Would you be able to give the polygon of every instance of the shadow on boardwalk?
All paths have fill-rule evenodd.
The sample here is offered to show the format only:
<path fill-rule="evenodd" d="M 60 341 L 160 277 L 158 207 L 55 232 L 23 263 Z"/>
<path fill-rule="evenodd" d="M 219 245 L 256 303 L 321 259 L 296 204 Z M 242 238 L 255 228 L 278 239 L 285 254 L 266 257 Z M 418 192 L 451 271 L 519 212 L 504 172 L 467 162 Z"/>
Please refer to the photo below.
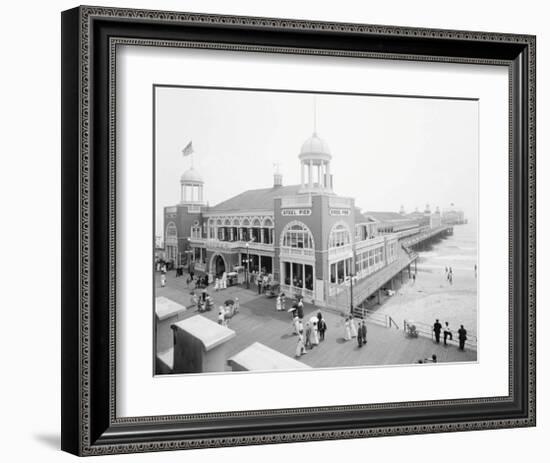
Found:
<path fill-rule="evenodd" d="M 344 329 L 342 316 L 321 309 L 328 327 L 324 341 L 301 357 L 300 361 L 313 367 L 321 368 L 375 365 L 390 365 L 413 364 L 422 359 L 431 358 L 434 353 L 439 362 L 472 362 L 477 360 L 477 352 L 470 350 L 460 351 L 454 345 L 444 346 L 426 338 L 406 338 L 402 330 L 388 328 L 372 323 L 367 323 L 368 329 L 367 344 L 360 349 L 355 339 L 344 341 Z M 214 310 L 201 314 L 213 321 L 217 321 L 218 308 L 227 299 L 240 298 L 240 312 L 229 321 L 229 327 L 236 332 L 237 336 L 228 343 L 230 357 L 257 341 L 293 358 L 296 350 L 297 338 L 294 334 L 290 313 L 275 310 L 275 299 L 238 287 L 231 287 L 218 292 L 209 291 L 215 302 Z M 175 278 L 172 271 L 167 276 L 167 284 L 165 288 L 156 287 L 156 296 L 164 296 L 185 306 L 189 306 L 190 292 L 183 277 Z M 304 322 L 317 313 L 318 307 L 305 303 Z M 184 317 L 189 317 L 197 314 L 195 308 L 189 308 Z M 291 302 L 287 298 L 287 309 Z"/>

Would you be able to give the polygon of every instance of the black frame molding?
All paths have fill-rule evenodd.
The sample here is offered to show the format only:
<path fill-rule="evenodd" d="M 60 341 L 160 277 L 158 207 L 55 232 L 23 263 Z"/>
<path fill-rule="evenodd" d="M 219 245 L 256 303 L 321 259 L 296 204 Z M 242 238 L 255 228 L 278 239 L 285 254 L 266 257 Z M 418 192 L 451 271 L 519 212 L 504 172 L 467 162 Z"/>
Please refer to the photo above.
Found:
<path fill-rule="evenodd" d="M 274 19 L 95 7 L 80 7 L 62 12 L 62 446 L 63 450 L 79 455 L 90 455 L 287 442 L 528 426 L 535 426 L 535 242 L 535 36 L 523 35 Z M 116 49 L 120 44 L 355 57 L 500 65 L 508 67 L 510 78 L 510 132 L 509 147 L 510 169 L 509 265 L 510 279 L 510 390 L 508 396 L 473 399 L 274 410 L 193 415 L 119 418 L 115 415 L 114 329 L 115 209 L 115 140 L 114 109 Z"/>

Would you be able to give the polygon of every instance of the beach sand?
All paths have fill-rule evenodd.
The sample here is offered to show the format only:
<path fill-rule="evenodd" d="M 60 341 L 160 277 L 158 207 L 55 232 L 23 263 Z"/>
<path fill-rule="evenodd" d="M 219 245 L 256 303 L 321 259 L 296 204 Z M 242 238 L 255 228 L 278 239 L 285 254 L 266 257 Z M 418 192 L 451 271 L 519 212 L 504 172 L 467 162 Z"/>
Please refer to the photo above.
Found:
<path fill-rule="evenodd" d="M 459 268 L 453 267 L 453 285 L 449 284 L 446 278 L 444 267 L 428 264 L 423 266 L 420 258 L 416 279 L 405 279 L 403 284 L 397 290 L 394 296 L 388 297 L 382 305 L 371 307 L 379 313 L 389 315 L 402 327 L 405 320 L 432 325 L 437 317 L 443 325 L 446 320 L 454 333 L 463 324 L 470 336 L 477 336 L 477 282 L 473 269 Z"/>

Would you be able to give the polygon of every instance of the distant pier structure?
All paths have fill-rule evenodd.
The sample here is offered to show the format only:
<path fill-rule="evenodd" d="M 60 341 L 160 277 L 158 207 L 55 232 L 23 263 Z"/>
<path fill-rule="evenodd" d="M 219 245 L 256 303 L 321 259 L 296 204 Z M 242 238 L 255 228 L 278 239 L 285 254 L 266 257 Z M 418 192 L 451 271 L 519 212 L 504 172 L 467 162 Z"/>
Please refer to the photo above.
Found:
<path fill-rule="evenodd" d="M 442 213 L 442 221 L 444 224 L 453 225 L 467 224 L 468 220 L 465 216 L 464 212 L 460 209 L 451 204 L 449 208 L 445 208 Z"/>

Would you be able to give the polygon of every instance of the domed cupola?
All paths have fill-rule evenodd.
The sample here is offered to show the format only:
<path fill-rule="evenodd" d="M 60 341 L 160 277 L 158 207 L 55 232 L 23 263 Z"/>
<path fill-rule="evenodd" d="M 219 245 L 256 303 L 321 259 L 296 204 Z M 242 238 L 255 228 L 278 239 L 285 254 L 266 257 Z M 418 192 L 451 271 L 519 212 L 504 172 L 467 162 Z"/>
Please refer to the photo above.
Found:
<path fill-rule="evenodd" d="M 203 193 L 204 181 L 198 171 L 193 166 L 183 173 L 180 179 L 181 191 L 181 204 L 196 204 L 200 205 L 204 204 L 204 198 Z"/>
<path fill-rule="evenodd" d="M 322 139 L 314 132 L 302 145 L 299 157 L 300 161 L 305 158 L 322 159 L 328 161 L 332 158 L 328 144 Z"/>
<path fill-rule="evenodd" d="M 330 162 L 332 158 L 328 144 L 314 132 L 302 145 L 298 158 L 301 164 L 301 191 L 308 192 L 317 191 L 315 192 L 332 191 L 332 176 L 330 173 Z"/>
<path fill-rule="evenodd" d="M 195 167 L 191 167 L 186 171 L 182 175 L 180 181 L 183 185 L 183 183 L 204 184 L 204 182 L 201 176 L 198 171 L 193 168 Z"/>

